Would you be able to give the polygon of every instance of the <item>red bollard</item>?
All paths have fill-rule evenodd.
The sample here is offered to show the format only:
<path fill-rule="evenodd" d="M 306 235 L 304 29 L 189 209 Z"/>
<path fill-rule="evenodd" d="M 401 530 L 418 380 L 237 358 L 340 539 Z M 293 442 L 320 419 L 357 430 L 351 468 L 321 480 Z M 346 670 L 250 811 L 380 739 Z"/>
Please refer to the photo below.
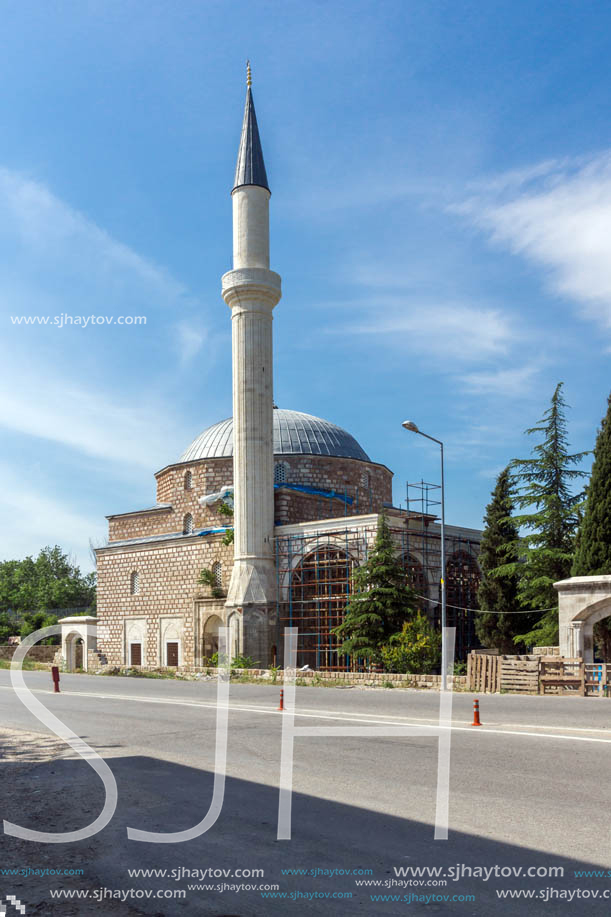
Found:
<path fill-rule="evenodd" d="M 282 688 L 280 691 L 280 704 L 277 710 L 281 712 L 284 711 L 284 691 Z"/>
<path fill-rule="evenodd" d="M 60 689 L 59 685 L 60 679 L 59 666 L 52 666 L 51 669 L 52 677 L 54 685 L 54 693 L 60 693 Z"/>
<path fill-rule="evenodd" d="M 474 717 L 473 721 L 472 726 L 481 726 L 480 716 L 479 711 L 479 700 L 475 698 L 474 703 Z"/>

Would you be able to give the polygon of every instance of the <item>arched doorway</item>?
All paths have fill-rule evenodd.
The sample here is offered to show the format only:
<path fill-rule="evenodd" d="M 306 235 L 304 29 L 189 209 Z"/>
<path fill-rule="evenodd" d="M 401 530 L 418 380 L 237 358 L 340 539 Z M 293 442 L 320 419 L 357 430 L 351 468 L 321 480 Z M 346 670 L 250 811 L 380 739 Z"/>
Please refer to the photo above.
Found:
<path fill-rule="evenodd" d="M 297 667 L 308 665 L 314 669 L 328 670 L 345 667 L 345 658 L 338 654 L 340 641 L 331 630 L 343 621 L 350 590 L 353 561 L 344 551 L 332 545 L 325 545 L 307 554 L 294 570 L 291 583 L 290 625 L 298 627 Z"/>
<path fill-rule="evenodd" d="M 219 628 L 223 626 L 223 620 L 217 615 L 212 615 L 207 618 L 204 625 L 203 640 L 203 656 L 204 660 L 209 660 L 214 654 L 218 652 L 219 646 Z"/>
<path fill-rule="evenodd" d="M 559 633 L 560 655 L 567 657 L 581 657 L 587 663 L 593 663 L 594 647 L 593 629 L 595 624 L 611 615 L 611 575 L 573 577 L 553 584 L 559 595 Z"/>
<path fill-rule="evenodd" d="M 73 672 L 84 668 L 84 642 L 80 633 L 72 632 L 67 635 L 65 639 L 65 661 L 67 672 Z"/>

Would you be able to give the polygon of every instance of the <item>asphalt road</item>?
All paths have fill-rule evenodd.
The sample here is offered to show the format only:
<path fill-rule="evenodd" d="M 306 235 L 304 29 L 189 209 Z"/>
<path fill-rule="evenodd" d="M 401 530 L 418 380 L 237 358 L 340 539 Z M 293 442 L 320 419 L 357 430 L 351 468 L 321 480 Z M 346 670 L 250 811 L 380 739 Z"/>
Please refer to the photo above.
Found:
<path fill-rule="evenodd" d="M 407 913 L 512 914 L 609 913 L 611 899 L 561 897 L 586 891 L 611 892 L 611 878 L 575 877 L 575 870 L 611 869 L 610 803 L 611 699 L 487 696 L 481 697 L 482 728 L 471 727 L 473 695 L 457 694 L 453 700 L 448 841 L 433 840 L 438 741 L 434 734 L 403 737 L 305 737 L 295 739 L 292 840 L 276 840 L 282 713 L 277 712 L 279 686 L 231 685 L 226 797 L 217 823 L 205 835 L 182 844 L 148 844 L 127 840 L 126 825 L 150 831 L 182 831 L 202 819 L 211 802 L 214 755 L 216 683 L 62 675 L 62 694 L 51 695 L 48 673 L 32 672 L 25 679 L 38 698 L 109 761 L 119 786 L 119 804 L 113 822 L 89 843 L 100 883 L 113 889 L 185 889 L 197 879 L 128 877 L 127 868 L 264 870 L 263 878 L 204 878 L 217 888 L 190 890 L 184 900 L 137 902 L 143 913 L 257 916 L 282 914 L 395 915 Z M 297 726 L 434 726 L 440 696 L 419 691 L 297 688 Z M 72 830 L 90 821 L 102 805 L 100 781 L 83 761 L 65 761 L 37 767 L 43 787 L 65 801 L 54 830 Z M 14 697 L 7 671 L 0 671 L 0 725 L 35 732 L 47 731 Z M 427 877 L 401 876 L 394 871 L 403 867 L 457 867 L 464 873 L 458 882 L 447 876 L 447 886 L 362 886 L 356 881 L 429 881 Z M 91 784 L 91 814 L 70 807 L 70 784 L 77 779 Z M 477 875 L 477 868 L 563 869 L 564 876 Z M 377 895 L 473 895 L 474 901 L 371 901 Z M 369 875 L 282 875 L 285 869 L 372 870 Z M 540 891 L 552 888 L 550 901 L 496 897 L 498 891 Z M 261 898 L 263 885 L 274 885 L 294 898 Z M 72 845 L 53 845 L 57 860 L 70 863 Z M 221 883 L 257 885 L 256 889 L 218 890 Z M 351 899 L 312 898 L 311 895 L 351 892 Z M 17 799 L 12 811 L 2 817 L 20 823 Z M 31 862 L 35 865 L 41 845 L 32 843 Z M 10 854 L 12 839 L 4 838 L 4 847 Z"/>

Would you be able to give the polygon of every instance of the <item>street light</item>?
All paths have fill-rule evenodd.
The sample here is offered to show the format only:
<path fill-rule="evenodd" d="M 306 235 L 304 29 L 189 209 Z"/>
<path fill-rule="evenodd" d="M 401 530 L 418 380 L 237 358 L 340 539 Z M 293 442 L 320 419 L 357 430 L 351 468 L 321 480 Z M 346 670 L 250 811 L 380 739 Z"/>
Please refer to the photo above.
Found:
<path fill-rule="evenodd" d="M 401 425 L 408 431 L 416 433 L 440 445 L 441 473 L 441 578 L 440 582 L 441 588 L 441 615 L 442 637 L 441 684 L 441 690 L 447 690 L 447 649 L 445 632 L 447 621 L 446 609 L 445 558 L 445 510 L 444 487 L 444 447 L 441 441 L 421 431 L 413 421 L 406 420 Z"/>

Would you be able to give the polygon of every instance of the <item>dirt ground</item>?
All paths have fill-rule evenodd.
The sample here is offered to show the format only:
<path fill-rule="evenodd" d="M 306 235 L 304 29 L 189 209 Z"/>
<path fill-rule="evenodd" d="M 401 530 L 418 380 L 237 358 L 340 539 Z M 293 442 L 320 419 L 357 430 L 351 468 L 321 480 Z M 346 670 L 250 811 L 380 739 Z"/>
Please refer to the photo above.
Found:
<path fill-rule="evenodd" d="M 99 811 L 103 793 L 93 790 L 87 767 L 79 768 L 82 777 L 74 777 L 74 770 L 66 771 L 65 762 L 79 758 L 65 743 L 53 737 L 35 733 L 0 728 L 0 810 L 4 819 L 36 830 L 53 832 L 72 829 L 65 826 L 66 799 L 78 815 L 90 814 L 91 818 Z M 99 836 L 72 844 L 40 844 L 1 834 L 0 840 L 0 894 L 0 901 L 5 904 L 7 895 L 15 895 L 26 907 L 26 917 L 33 914 L 57 917 L 116 915 L 138 917 L 144 913 L 126 902 L 106 899 L 102 902 L 82 900 L 51 899 L 49 889 L 96 889 L 103 885 L 96 873 L 96 857 L 99 853 Z M 5 870 L 25 867 L 39 870 L 60 868 L 83 869 L 83 875 L 69 876 L 7 875 Z"/>

